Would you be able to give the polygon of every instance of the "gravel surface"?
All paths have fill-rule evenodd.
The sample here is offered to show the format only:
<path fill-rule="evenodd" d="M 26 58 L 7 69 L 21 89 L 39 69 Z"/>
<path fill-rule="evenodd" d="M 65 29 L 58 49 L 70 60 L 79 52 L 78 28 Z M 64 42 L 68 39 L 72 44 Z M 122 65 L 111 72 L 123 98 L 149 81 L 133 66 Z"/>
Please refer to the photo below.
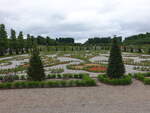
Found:
<path fill-rule="evenodd" d="M 150 86 L 143 85 L 141 82 L 134 80 L 135 81 L 131 84 L 133 85 L 125 86 L 113 86 L 105 85 L 101 83 L 96 87 L 86 87 L 64 88 L 55 88 L 35 89 L 27 89 L 5 90 L 0 90 L 0 113 L 150 113 Z"/>

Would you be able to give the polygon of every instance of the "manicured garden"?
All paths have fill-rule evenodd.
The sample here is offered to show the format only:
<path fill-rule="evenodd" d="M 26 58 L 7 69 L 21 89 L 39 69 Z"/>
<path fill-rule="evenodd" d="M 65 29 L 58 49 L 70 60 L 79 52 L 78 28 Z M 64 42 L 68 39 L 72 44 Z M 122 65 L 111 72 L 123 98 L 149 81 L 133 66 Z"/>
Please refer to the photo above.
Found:
<path fill-rule="evenodd" d="M 89 86 L 95 86 L 99 85 L 98 81 L 105 84 L 114 85 L 128 85 L 132 83 L 132 78 L 134 77 L 144 82 L 144 84 L 149 84 L 149 77 L 145 74 L 137 74 L 137 75 L 133 73 L 129 74 L 130 70 L 129 71 L 128 65 L 133 66 L 132 70 L 136 72 L 136 71 L 145 72 L 149 71 L 149 56 L 143 56 L 140 54 L 136 54 L 124 53 L 122 54 L 120 46 L 116 38 L 114 38 L 110 52 L 110 56 L 107 51 L 89 51 L 91 50 L 83 51 L 58 51 L 57 54 L 53 52 L 47 53 L 49 52 L 41 52 L 36 44 L 32 48 L 31 54 L 23 56 L 17 56 L 6 58 L 0 61 L 1 66 L 0 73 L 3 76 L 0 76 L 0 89 L 17 88 L 35 88 L 66 87 Z M 8 69 L 4 67 L 14 65 L 14 62 L 17 63 L 15 67 L 13 66 Z M 140 60 L 138 62 L 137 56 Z"/>

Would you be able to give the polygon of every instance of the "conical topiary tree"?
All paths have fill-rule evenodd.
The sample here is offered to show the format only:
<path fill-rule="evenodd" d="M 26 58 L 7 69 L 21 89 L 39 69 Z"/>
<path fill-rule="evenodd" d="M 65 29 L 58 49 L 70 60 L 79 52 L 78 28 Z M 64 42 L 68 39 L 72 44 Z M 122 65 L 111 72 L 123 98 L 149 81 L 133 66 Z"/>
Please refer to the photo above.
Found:
<path fill-rule="evenodd" d="M 110 53 L 109 62 L 107 71 L 107 75 L 111 78 L 118 78 L 122 77 L 125 72 L 125 69 L 124 64 L 122 59 L 121 50 L 118 43 L 116 36 L 114 39 L 113 37 L 112 44 L 112 45 Z"/>
<path fill-rule="evenodd" d="M 40 81 L 44 79 L 45 77 L 44 69 L 43 66 L 40 55 L 39 56 L 39 51 L 37 47 L 36 46 L 35 44 L 32 51 L 32 55 L 30 59 L 30 65 L 27 72 L 28 75 L 31 80 Z"/>

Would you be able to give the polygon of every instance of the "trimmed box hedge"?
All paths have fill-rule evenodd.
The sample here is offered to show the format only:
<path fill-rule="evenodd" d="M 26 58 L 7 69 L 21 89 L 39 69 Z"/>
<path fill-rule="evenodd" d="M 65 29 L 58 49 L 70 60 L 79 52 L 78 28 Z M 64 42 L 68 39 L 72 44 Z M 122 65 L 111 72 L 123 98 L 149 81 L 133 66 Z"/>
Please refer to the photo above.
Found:
<path fill-rule="evenodd" d="M 96 81 L 91 78 L 90 78 L 88 74 L 83 74 L 85 75 L 82 75 L 81 79 L 77 80 L 58 80 L 42 81 L 24 81 L 8 82 L 1 82 L 0 85 L 0 89 L 10 89 L 25 88 L 46 88 L 61 87 L 73 87 L 88 86 L 96 86 Z M 75 75 L 77 74 L 72 74 Z M 63 74 L 62 76 L 64 76 Z"/>
<path fill-rule="evenodd" d="M 149 85 L 150 85 L 150 78 L 146 78 L 149 77 L 150 77 L 150 73 L 137 73 L 133 75 L 135 76 L 134 77 L 138 80 L 142 81 L 144 84 Z"/>
<path fill-rule="evenodd" d="M 103 83 L 113 85 L 128 85 L 132 83 L 132 77 L 129 75 L 123 76 L 122 78 L 116 79 L 112 79 L 110 78 L 106 75 L 98 75 L 98 80 Z"/>

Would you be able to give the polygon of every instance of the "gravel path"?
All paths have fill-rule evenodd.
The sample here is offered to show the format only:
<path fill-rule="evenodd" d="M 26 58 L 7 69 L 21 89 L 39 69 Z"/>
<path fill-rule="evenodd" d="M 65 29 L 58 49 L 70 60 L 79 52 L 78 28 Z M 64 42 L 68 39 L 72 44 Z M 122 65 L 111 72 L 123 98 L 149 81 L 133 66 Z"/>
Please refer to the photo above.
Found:
<path fill-rule="evenodd" d="M 35 89 L 28 89 L 6 90 L 0 90 L 0 113 L 150 113 L 150 86 L 143 85 L 141 82 L 134 80 L 133 84 L 129 86 L 113 86 L 105 85 L 100 83 L 100 86 L 96 87 L 87 87 L 65 88 L 55 88 Z"/>

